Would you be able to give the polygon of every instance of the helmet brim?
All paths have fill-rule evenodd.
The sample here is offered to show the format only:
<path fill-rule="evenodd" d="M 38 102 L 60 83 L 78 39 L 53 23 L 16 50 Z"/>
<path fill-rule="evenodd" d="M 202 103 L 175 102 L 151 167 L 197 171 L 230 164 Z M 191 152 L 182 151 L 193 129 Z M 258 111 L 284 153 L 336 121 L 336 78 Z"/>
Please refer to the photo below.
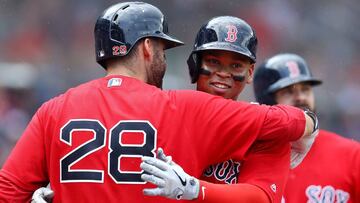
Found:
<path fill-rule="evenodd" d="M 203 44 L 204 45 L 198 47 L 193 53 L 196 52 L 210 50 L 221 50 L 228 51 L 240 54 L 245 56 L 249 58 L 252 63 L 255 63 L 256 61 L 256 57 L 248 50 L 242 47 L 237 46 L 227 42 L 211 42 L 213 43 L 209 43 Z"/>
<path fill-rule="evenodd" d="M 151 36 L 151 35 L 147 37 L 153 37 L 163 39 L 165 43 L 165 49 L 170 49 L 175 47 L 184 45 L 184 43 L 183 42 L 179 40 L 174 37 L 170 36 L 166 34 L 162 33 L 163 34 L 159 34 Z"/>
<path fill-rule="evenodd" d="M 308 83 L 312 86 L 316 86 L 322 84 L 322 81 L 318 79 L 310 77 L 297 77 L 295 78 L 284 78 L 273 84 L 269 87 L 268 91 L 269 93 L 273 93 L 281 89 L 295 84 L 304 82 Z"/>

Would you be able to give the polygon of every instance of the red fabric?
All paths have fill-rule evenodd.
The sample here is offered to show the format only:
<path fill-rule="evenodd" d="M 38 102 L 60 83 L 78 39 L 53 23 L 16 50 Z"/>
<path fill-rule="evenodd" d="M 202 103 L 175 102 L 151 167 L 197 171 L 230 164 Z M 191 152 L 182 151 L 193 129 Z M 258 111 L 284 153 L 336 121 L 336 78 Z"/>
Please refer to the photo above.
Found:
<path fill-rule="evenodd" d="M 360 203 L 360 144 L 356 141 L 347 139 L 333 133 L 327 131 L 321 130 L 311 149 L 301 164 L 295 169 L 290 171 L 289 177 L 285 191 L 285 203 L 306 202 L 335 202 Z"/>
<path fill-rule="evenodd" d="M 280 202 L 284 191 L 284 187 L 289 169 L 290 151 L 290 146 L 287 142 L 302 136 L 305 126 L 305 120 L 304 113 L 293 107 L 281 105 L 277 105 L 269 110 L 260 135 L 260 136 L 266 140 L 257 141 L 252 147 L 245 160 L 244 159 L 240 160 L 232 159 L 218 164 L 210 165 L 200 179 L 214 183 L 228 184 L 245 183 L 256 185 L 266 192 L 271 202 Z M 283 132 L 289 133 L 287 134 L 281 132 Z M 295 117 L 298 119 L 293 119 Z"/>
<path fill-rule="evenodd" d="M 220 203 L 218 202 L 224 203 L 245 202 L 268 203 L 270 202 L 265 192 L 259 188 L 255 186 L 246 184 L 224 185 L 218 184 L 213 184 L 208 182 L 200 181 L 200 191 L 198 199 L 192 202 L 213 203 Z"/>
<path fill-rule="evenodd" d="M 145 197 L 142 193 L 142 189 L 149 186 L 125 177 L 125 181 L 119 181 L 112 175 L 114 170 L 123 175 L 130 175 L 132 171 L 121 171 L 121 169 L 131 170 L 136 161 L 127 163 L 129 157 L 142 155 L 143 147 L 136 141 L 135 151 L 128 142 L 122 143 L 121 133 L 130 131 L 116 131 L 125 123 L 144 123 L 156 132 L 153 148 L 146 148 L 147 155 L 154 155 L 156 147 L 162 147 L 168 155 L 172 155 L 174 160 L 192 175 L 199 177 L 206 166 L 231 158 L 242 160 L 246 152 L 255 139 L 268 139 L 259 134 L 270 107 L 232 101 L 202 93 L 188 90 L 180 91 L 163 91 L 153 86 L 147 85 L 135 79 L 121 76 L 110 76 L 105 78 L 95 80 L 76 87 L 42 105 L 35 115 L 0 172 L 0 201 L 10 202 L 15 199 L 24 202 L 28 201 L 33 191 L 41 186 L 45 186 L 49 180 L 55 193 L 54 202 L 165 202 L 169 200 L 163 198 Z M 73 170 L 84 170 L 101 174 L 101 180 L 96 182 L 76 181 L 60 181 L 63 175 L 60 170 L 61 162 L 74 155 L 80 148 L 89 152 L 78 159 L 69 161 L 72 165 L 63 165 L 63 171 Z M 68 126 L 79 121 L 91 123 L 90 131 L 85 129 L 70 131 Z M 88 143 L 95 140 L 101 145 L 90 151 Z M 110 79 L 116 79 L 115 86 L 107 87 Z M 142 130 L 137 130 L 137 138 L 139 132 L 144 134 L 144 140 L 150 137 Z M 125 167 L 115 166 L 116 160 Z M 64 137 L 68 129 L 69 141 Z M 83 144 L 89 148 L 83 149 Z M 103 139 L 99 135 L 105 134 Z M 127 158 L 123 160 L 120 155 Z M 110 146 L 115 143 L 115 147 Z M 152 142 L 143 142 L 147 144 Z"/>

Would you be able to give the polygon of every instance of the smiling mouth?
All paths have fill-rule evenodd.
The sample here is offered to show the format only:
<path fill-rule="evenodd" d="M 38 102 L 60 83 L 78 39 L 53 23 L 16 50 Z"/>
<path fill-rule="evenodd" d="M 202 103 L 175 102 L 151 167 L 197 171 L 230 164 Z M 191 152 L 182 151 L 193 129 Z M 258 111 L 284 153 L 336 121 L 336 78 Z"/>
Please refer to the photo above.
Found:
<path fill-rule="evenodd" d="M 222 89 L 230 89 L 231 87 L 232 86 L 222 83 L 214 82 L 209 84 L 217 88 Z"/>

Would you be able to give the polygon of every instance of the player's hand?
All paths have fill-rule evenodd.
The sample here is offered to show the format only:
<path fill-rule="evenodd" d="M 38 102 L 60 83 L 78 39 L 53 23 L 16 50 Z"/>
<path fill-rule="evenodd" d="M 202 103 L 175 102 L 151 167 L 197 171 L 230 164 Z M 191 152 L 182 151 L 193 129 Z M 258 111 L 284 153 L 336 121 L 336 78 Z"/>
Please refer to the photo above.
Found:
<path fill-rule="evenodd" d="M 148 174 L 144 174 L 140 177 L 145 181 L 156 185 L 156 188 L 148 188 L 143 190 L 144 194 L 150 196 L 163 196 L 171 199 L 175 199 L 179 200 L 182 199 L 189 200 L 196 199 L 199 194 L 199 180 L 185 173 L 183 169 L 173 161 L 172 162 L 171 157 L 165 155 L 161 149 L 158 153 L 158 159 L 153 157 L 143 157 L 140 167 Z"/>
<path fill-rule="evenodd" d="M 31 203 L 47 203 L 51 202 L 54 195 L 54 193 L 50 188 L 44 187 L 40 187 L 42 188 L 37 189 L 33 194 Z"/>
<path fill-rule="evenodd" d="M 303 160 L 306 156 L 307 154 L 310 150 L 319 132 L 319 130 L 317 129 L 309 136 L 303 137 L 296 141 L 292 142 L 291 143 L 291 157 L 290 168 L 293 169 L 299 165 Z"/>

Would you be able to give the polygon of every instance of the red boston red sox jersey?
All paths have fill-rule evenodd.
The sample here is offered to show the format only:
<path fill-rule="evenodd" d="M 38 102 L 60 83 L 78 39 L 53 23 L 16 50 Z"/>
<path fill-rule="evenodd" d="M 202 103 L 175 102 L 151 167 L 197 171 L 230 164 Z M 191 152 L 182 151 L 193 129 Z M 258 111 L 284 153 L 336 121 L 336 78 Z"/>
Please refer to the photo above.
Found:
<path fill-rule="evenodd" d="M 244 160 L 238 161 L 231 159 L 225 162 L 213 165 L 207 168 L 201 179 L 214 183 L 230 184 L 243 183 L 249 183 L 258 186 L 266 192 L 271 202 L 280 202 L 283 192 L 289 169 L 290 161 L 290 144 L 286 143 L 289 140 L 277 140 L 273 141 L 258 141 L 254 143 Z M 280 119 L 276 124 L 275 122 L 265 123 L 266 127 L 263 128 L 262 133 L 271 136 L 278 136 L 279 131 L 286 125 L 291 125 L 290 128 L 295 127 L 297 123 L 290 123 L 285 119 Z M 298 139 L 298 137 L 290 137 L 290 139 L 294 140 Z M 291 135 L 299 135 L 299 132 L 295 132 Z M 271 112 L 275 114 L 279 112 Z"/>
<path fill-rule="evenodd" d="M 286 203 L 304 202 L 313 203 L 360 203 L 360 143 L 342 137 L 333 133 L 327 131 L 321 130 L 311 149 L 301 164 L 293 170 L 290 170 L 288 181 L 285 190 L 284 199 Z"/>
<path fill-rule="evenodd" d="M 300 137 L 305 126 L 305 118 L 303 112 L 292 107 L 280 106 L 271 107 L 227 100 L 204 93 L 189 90 L 175 91 L 164 91 L 133 78 L 121 76 L 107 76 L 107 77 L 91 81 L 72 89 L 42 105 L 33 117 L 27 128 L 0 172 L 0 201 L 28 202 L 34 190 L 50 182 L 55 194 L 53 202 L 164 202 L 171 201 L 161 197 L 145 197 L 141 190 L 148 186 L 141 180 L 140 157 L 145 156 L 155 156 L 157 147 L 162 147 L 180 165 L 193 176 L 199 177 L 207 166 L 232 158 L 239 160 L 244 159 L 246 152 L 255 140 L 269 141 L 282 138 L 267 135 L 262 132 L 267 123 L 278 122 L 279 116 L 296 125 L 282 126 L 281 135 L 288 135 L 292 132 L 298 133 L 293 137 Z M 271 115 L 276 112 L 277 117 Z M 286 136 L 281 139 L 290 139 Z"/>

